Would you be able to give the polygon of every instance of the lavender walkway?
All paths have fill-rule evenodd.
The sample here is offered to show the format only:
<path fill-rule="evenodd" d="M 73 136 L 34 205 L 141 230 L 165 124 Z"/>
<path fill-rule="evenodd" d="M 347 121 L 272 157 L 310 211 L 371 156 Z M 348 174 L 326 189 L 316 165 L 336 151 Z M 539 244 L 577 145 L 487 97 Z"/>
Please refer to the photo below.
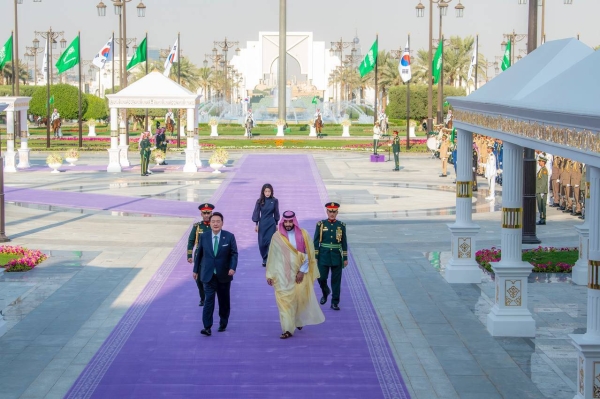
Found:
<path fill-rule="evenodd" d="M 281 340 L 278 314 L 272 289 L 266 283 L 256 242 L 257 238 L 250 217 L 263 182 L 273 183 L 282 210 L 293 209 L 302 224 L 312 234 L 316 221 L 322 217 L 326 194 L 312 157 L 306 155 L 262 156 L 245 157 L 237 172 L 215 195 L 213 201 L 225 217 L 224 228 L 236 234 L 240 262 L 232 287 L 232 309 L 228 331 L 205 338 L 198 333 L 202 327 L 197 288 L 191 278 L 191 266 L 185 261 L 185 235 L 72 387 L 66 398 L 197 398 L 409 398 L 408 394 L 353 259 L 345 271 L 339 313 L 324 306 L 326 322 L 318 326 L 309 326 L 289 340 Z M 190 216 L 195 212 L 189 204 L 154 200 L 144 200 L 78 193 L 46 192 L 40 198 L 38 190 L 8 190 L 7 199 L 39 202 L 60 205 L 86 203 L 88 208 L 127 210 L 149 213 L 168 208 L 169 214 Z"/>

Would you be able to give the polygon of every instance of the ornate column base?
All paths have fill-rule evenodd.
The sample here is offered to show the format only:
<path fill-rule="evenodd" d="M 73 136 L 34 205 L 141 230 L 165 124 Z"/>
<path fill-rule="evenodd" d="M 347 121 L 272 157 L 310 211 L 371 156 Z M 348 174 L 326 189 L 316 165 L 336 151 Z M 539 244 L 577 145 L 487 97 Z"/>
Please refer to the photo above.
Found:
<path fill-rule="evenodd" d="M 495 303 L 487 317 L 487 329 L 492 336 L 507 337 L 535 337 L 536 331 L 536 324 L 530 312 L 527 307 L 527 281 L 528 277 L 531 272 L 531 266 L 528 262 L 516 261 L 502 263 L 502 261 L 493 267 L 495 272 L 496 292 Z"/>
<path fill-rule="evenodd" d="M 579 285 L 588 285 L 588 259 L 589 237 L 589 225 L 585 224 L 578 226 L 574 226 L 579 236 L 579 257 L 572 270 L 572 283 Z"/>
<path fill-rule="evenodd" d="M 572 341 L 572 345 L 578 350 L 577 363 L 578 368 L 577 376 L 576 394 L 573 399 L 591 399 L 599 397 L 593 393 L 600 391 L 600 336 L 592 334 L 568 334 Z"/>
<path fill-rule="evenodd" d="M 193 141 L 195 149 L 195 163 L 197 167 L 201 168 L 202 166 L 202 162 L 200 156 L 201 151 L 201 147 L 198 140 L 198 136 L 196 135 L 197 136 L 193 136 Z M 190 136 L 192 135 L 191 133 Z"/>
<path fill-rule="evenodd" d="M 316 137 L 317 135 L 315 127 L 311 125 L 310 128 L 309 138 L 310 137 Z"/>
<path fill-rule="evenodd" d="M 467 226 L 458 226 L 455 224 L 449 224 L 448 227 L 451 232 L 451 237 L 452 257 L 446 266 L 444 277 L 448 283 L 481 283 L 482 276 L 482 272 L 475 258 L 475 238 L 481 228 L 474 224 Z"/>
<path fill-rule="evenodd" d="M 121 165 L 120 162 L 120 149 L 118 148 L 111 148 L 107 150 L 109 154 L 109 164 L 107 168 L 107 172 L 113 173 L 117 173 L 122 171 Z"/>
<path fill-rule="evenodd" d="M 129 145 L 119 145 L 119 162 L 122 168 L 123 167 L 129 167 L 130 163 L 128 159 L 128 151 Z"/>
<path fill-rule="evenodd" d="M 16 153 L 13 149 L 5 151 L 4 156 L 5 163 L 4 166 L 4 171 L 10 173 L 18 172 L 17 171 L 15 163 Z"/>
<path fill-rule="evenodd" d="M 19 162 L 17 166 L 18 169 L 24 169 L 32 167 L 29 161 L 30 149 L 26 148 L 21 148 L 18 150 L 19 156 Z"/>
<path fill-rule="evenodd" d="M 193 173 L 197 172 L 197 166 L 195 161 L 196 159 L 196 153 L 197 149 L 192 147 L 189 147 L 185 149 L 186 158 L 186 162 L 183 169 L 184 172 L 188 172 Z"/>
<path fill-rule="evenodd" d="M 277 126 L 277 132 L 276 136 L 279 137 L 283 137 L 284 135 L 284 126 Z"/>

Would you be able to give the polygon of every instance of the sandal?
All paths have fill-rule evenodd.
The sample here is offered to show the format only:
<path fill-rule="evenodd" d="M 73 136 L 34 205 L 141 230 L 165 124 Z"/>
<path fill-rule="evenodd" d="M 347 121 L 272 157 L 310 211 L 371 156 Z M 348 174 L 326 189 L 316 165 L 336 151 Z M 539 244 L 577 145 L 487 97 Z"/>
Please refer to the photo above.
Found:
<path fill-rule="evenodd" d="M 287 331 L 281 335 L 280 338 L 281 339 L 286 339 L 292 337 L 292 334 L 288 331 Z"/>

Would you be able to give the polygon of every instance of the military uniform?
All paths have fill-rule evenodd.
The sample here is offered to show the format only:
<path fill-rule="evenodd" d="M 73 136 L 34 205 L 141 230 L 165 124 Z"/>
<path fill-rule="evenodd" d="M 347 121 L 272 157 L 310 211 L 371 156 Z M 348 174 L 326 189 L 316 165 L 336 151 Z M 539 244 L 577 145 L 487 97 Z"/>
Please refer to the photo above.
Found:
<path fill-rule="evenodd" d="M 151 144 L 149 138 L 145 136 L 140 140 L 139 145 L 141 160 L 141 176 L 148 176 L 148 167 L 150 155 L 151 149 L 150 151 Z"/>
<path fill-rule="evenodd" d="M 164 129 L 160 129 L 157 133 L 156 138 L 156 145 L 157 149 L 163 151 L 165 155 L 165 159 L 166 159 L 167 149 L 167 140 L 165 135 L 165 131 Z M 160 164 L 163 165 L 167 165 L 167 163 L 163 160 L 164 161 Z"/>
<path fill-rule="evenodd" d="M 586 173 L 586 165 L 582 163 L 582 172 L 580 185 L 581 189 L 581 193 L 582 199 L 581 198 L 582 205 L 583 205 L 581 214 L 578 218 L 583 219 L 585 218 L 585 199 L 587 194 Z"/>
<path fill-rule="evenodd" d="M 314 238 L 315 256 L 317 260 L 320 276 L 318 281 L 323 293 L 320 303 L 325 304 L 327 300 L 327 296 L 332 293 L 331 307 L 335 310 L 339 310 L 340 292 L 341 287 L 342 271 L 347 261 L 347 245 L 346 228 L 345 223 L 335 219 L 327 219 L 317 222 Z M 339 208 L 339 204 L 332 202 L 325 205 L 330 210 Z M 331 269 L 331 291 L 328 286 L 327 281 Z"/>
<path fill-rule="evenodd" d="M 559 207 L 559 200 L 560 192 L 559 188 L 560 182 L 560 176 L 561 172 L 560 167 L 562 162 L 561 157 L 556 156 L 554 160 L 552 167 L 551 183 L 552 191 L 553 203 L 549 206 L 554 207 Z"/>
<path fill-rule="evenodd" d="M 394 171 L 399 171 L 399 163 L 400 143 L 400 139 L 397 133 L 398 132 L 394 132 L 394 136 L 392 146 L 392 151 L 394 155 L 395 166 Z"/>
<path fill-rule="evenodd" d="M 210 223 L 201 221 L 193 224 L 188 240 L 187 251 L 187 256 L 188 262 L 192 260 L 191 264 L 195 259 L 198 248 L 198 244 L 202 234 L 211 231 Z M 204 306 L 205 294 L 204 287 L 202 282 L 199 277 L 196 282 L 199 292 L 200 298 L 200 306 Z M 214 205 L 206 203 L 199 206 L 198 209 L 201 211 L 211 211 L 214 209 Z M 194 248 L 196 248 L 196 252 L 194 252 Z"/>
<path fill-rule="evenodd" d="M 569 200 L 571 193 L 571 183 L 570 185 L 571 177 L 571 171 L 572 161 L 565 158 L 563 158 L 563 166 L 561 174 L 561 194 L 560 209 L 566 212 L 570 212 L 570 210 L 567 210 Z"/>
<path fill-rule="evenodd" d="M 540 161 L 544 161 L 544 164 L 536 174 L 536 197 L 537 201 L 538 211 L 540 215 L 540 220 L 536 223 L 539 225 L 546 225 L 546 204 L 547 200 L 546 196 L 548 192 L 548 171 L 545 165 L 546 159 L 540 156 Z"/>
<path fill-rule="evenodd" d="M 449 141 L 446 136 L 443 136 L 442 141 L 439 148 L 439 155 L 442 162 L 442 175 L 439 176 L 441 177 L 446 177 L 447 175 L 447 167 L 448 157 L 449 145 Z"/>
<path fill-rule="evenodd" d="M 573 205 L 575 206 L 574 213 L 572 214 L 577 215 L 581 214 L 581 202 L 580 197 L 582 174 L 582 164 L 578 162 L 573 162 L 573 168 L 571 176 L 571 184 L 573 187 L 573 195 L 575 203 L 571 205 L 570 209 L 573 210 Z"/>

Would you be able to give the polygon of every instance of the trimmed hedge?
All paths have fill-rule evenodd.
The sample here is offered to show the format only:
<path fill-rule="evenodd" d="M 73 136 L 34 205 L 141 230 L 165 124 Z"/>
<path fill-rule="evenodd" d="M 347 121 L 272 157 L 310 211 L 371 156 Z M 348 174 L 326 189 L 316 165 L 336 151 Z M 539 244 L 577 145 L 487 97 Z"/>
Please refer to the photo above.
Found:
<path fill-rule="evenodd" d="M 411 119 L 419 121 L 423 119 L 427 118 L 427 107 L 428 85 L 411 85 L 410 90 L 410 114 Z M 392 87 L 389 92 L 389 101 L 386 112 L 391 121 L 392 119 L 406 119 L 406 85 Z M 443 100 L 451 96 L 466 96 L 465 88 L 457 88 L 448 86 L 444 86 Z M 433 91 L 434 107 L 433 106 L 434 117 L 437 107 L 437 86 L 433 86 Z M 443 111 L 447 112 L 449 106 L 445 106 Z"/>
<path fill-rule="evenodd" d="M 88 105 L 83 117 L 84 120 L 102 120 L 107 119 L 108 115 L 108 109 L 107 102 L 103 99 L 94 95 L 90 94 L 86 94 L 84 95 L 87 100 Z"/>
<path fill-rule="evenodd" d="M 50 97 L 54 96 L 54 104 L 51 105 L 51 110 L 56 107 L 62 119 L 78 120 L 78 100 L 79 92 L 78 88 L 67 84 L 57 84 L 50 87 Z M 30 113 L 37 116 L 46 116 L 47 110 L 46 106 L 47 98 L 47 89 L 43 86 L 39 86 L 32 95 L 32 99 L 30 103 Z M 82 98 L 82 115 L 86 114 L 88 103 L 85 94 Z"/>

